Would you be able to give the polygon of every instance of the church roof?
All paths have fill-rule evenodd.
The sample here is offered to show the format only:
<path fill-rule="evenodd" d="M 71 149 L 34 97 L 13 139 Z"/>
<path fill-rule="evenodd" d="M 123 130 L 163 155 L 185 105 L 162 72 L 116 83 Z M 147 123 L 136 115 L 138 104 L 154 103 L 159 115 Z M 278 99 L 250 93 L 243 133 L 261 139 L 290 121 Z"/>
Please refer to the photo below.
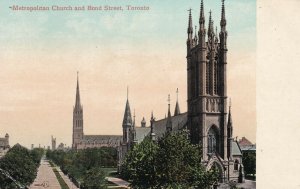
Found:
<path fill-rule="evenodd" d="M 172 131 L 175 131 L 183 129 L 187 124 L 187 113 L 184 113 L 176 116 L 172 116 L 171 118 L 172 124 Z M 153 129 L 153 131 L 158 138 L 163 136 L 164 133 L 166 133 L 166 126 L 168 118 L 164 118 L 166 119 L 159 120 L 154 122 Z"/>
<path fill-rule="evenodd" d="M 181 130 L 187 125 L 187 113 L 184 113 L 177 116 L 174 116 L 170 117 L 172 122 L 172 131 L 176 131 Z M 160 138 L 161 137 L 166 133 L 166 126 L 168 118 L 166 118 L 156 121 L 154 121 L 153 126 L 153 132 L 154 132 L 156 137 Z M 136 137 L 138 141 L 138 143 L 142 142 L 143 140 L 146 136 L 150 136 L 151 128 L 149 127 L 135 127 L 136 131 Z"/>
<path fill-rule="evenodd" d="M 136 138 L 138 142 L 138 143 L 142 142 L 144 138 L 148 135 L 149 135 L 151 128 L 149 127 L 135 127 L 136 133 Z"/>
<path fill-rule="evenodd" d="M 240 147 L 239 147 L 237 142 L 236 141 L 232 141 L 232 155 L 236 156 L 241 155 L 242 155 L 242 153 Z"/>
<path fill-rule="evenodd" d="M 106 144 L 116 146 L 114 145 L 119 145 L 120 141 L 122 140 L 122 136 L 120 135 L 84 135 L 83 140 L 82 138 L 82 143 L 89 144 Z"/>

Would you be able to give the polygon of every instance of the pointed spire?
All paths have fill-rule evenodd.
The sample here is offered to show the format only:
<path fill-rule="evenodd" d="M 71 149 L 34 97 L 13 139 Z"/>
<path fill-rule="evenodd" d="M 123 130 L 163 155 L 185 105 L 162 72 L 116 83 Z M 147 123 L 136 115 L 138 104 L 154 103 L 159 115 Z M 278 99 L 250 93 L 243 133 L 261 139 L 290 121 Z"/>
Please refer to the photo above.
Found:
<path fill-rule="evenodd" d="M 191 11 L 192 9 L 187 10 L 189 11 L 189 16 L 188 27 L 187 31 L 188 35 L 188 45 L 190 46 L 192 45 L 193 33 L 193 28 L 192 19 L 192 15 Z"/>
<path fill-rule="evenodd" d="M 191 14 L 192 9 L 187 10 L 189 11 L 189 16 L 188 29 L 188 34 L 192 34 L 193 32 L 192 16 L 192 12 Z"/>
<path fill-rule="evenodd" d="M 177 94 L 176 106 L 175 107 L 174 116 L 176 116 L 180 114 L 180 110 L 178 100 L 178 87 L 176 92 Z"/>
<path fill-rule="evenodd" d="M 151 140 L 153 140 L 154 142 L 155 138 L 154 127 L 154 123 L 155 119 L 153 115 L 153 110 L 151 113 L 150 126 L 150 130 L 151 128 L 150 133 Z"/>
<path fill-rule="evenodd" d="M 201 0 L 200 13 L 200 17 L 199 22 L 200 26 L 202 24 L 204 24 L 205 18 L 204 13 L 204 9 L 203 0 Z"/>
<path fill-rule="evenodd" d="M 127 97 L 125 109 L 123 120 L 123 127 L 131 127 L 132 125 L 132 120 L 130 107 L 128 97 L 128 86 L 127 89 Z"/>
<path fill-rule="evenodd" d="M 220 24 L 221 26 L 221 31 L 225 31 L 226 29 L 226 23 L 225 12 L 225 8 L 224 1 L 226 0 L 222 0 L 222 7 L 221 20 Z"/>
<path fill-rule="evenodd" d="M 228 138 L 232 138 L 233 126 L 231 112 L 231 100 L 230 98 L 229 106 L 228 121 L 228 125 L 227 123 L 228 129 L 228 134 L 227 132 Z"/>
<path fill-rule="evenodd" d="M 77 82 L 76 93 L 75 108 L 81 108 L 80 96 L 79 85 L 79 73 L 77 70 Z"/>
<path fill-rule="evenodd" d="M 209 37 L 213 37 L 214 33 L 214 22 L 213 22 L 211 14 L 212 14 L 212 13 L 211 9 L 209 13 L 210 14 L 209 19 L 208 34 Z"/>
<path fill-rule="evenodd" d="M 168 116 L 166 126 L 166 130 L 167 132 L 171 132 L 172 130 L 172 121 L 170 109 L 170 95 L 168 95 Z"/>

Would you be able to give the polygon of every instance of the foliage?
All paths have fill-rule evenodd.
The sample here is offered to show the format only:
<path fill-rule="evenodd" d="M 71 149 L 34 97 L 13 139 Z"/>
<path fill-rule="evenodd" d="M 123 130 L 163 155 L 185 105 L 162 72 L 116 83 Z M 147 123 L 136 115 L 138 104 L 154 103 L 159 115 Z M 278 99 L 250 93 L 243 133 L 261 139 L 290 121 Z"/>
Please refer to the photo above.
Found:
<path fill-rule="evenodd" d="M 243 162 L 245 175 L 254 174 L 255 176 L 256 172 L 256 154 L 253 152 L 243 152 Z"/>
<path fill-rule="evenodd" d="M 101 174 L 106 175 L 100 169 L 106 167 L 117 167 L 117 151 L 115 148 L 105 147 L 101 148 L 90 148 L 77 151 L 73 150 L 67 151 L 58 150 L 52 151 L 48 150 L 46 154 L 48 159 L 52 160 L 55 164 L 59 165 L 62 171 L 66 174 L 68 174 L 75 184 L 78 182 L 84 184 L 85 182 L 88 189 L 89 187 L 88 183 L 86 183 L 87 179 L 87 175 L 92 173 L 99 177 L 95 177 L 91 175 L 91 179 L 99 179 Z M 94 183 L 99 185 L 95 188 L 102 187 L 102 180 L 98 181 L 90 182 L 91 184 Z M 95 171 L 99 171 L 98 173 Z"/>
<path fill-rule="evenodd" d="M 156 143 L 147 138 L 141 143 L 135 146 L 127 155 L 123 164 L 122 171 L 122 176 L 130 181 L 133 188 L 208 188 L 218 180 L 218 173 L 214 170 L 207 172 L 201 163 L 201 151 L 199 146 L 191 145 L 185 132 L 181 132 L 179 133 L 174 133 L 168 134 L 163 137 Z"/>
<path fill-rule="evenodd" d="M 134 146 L 133 150 L 129 151 L 125 160 L 122 166 L 122 175 L 125 179 L 129 180 L 132 185 L 133 186 L 137 188 L 139 187 L 148 188 L 152 186 L 157 184 L 157 175 L 155 174 L 156 170 L 154 164 L 155 166 L 155 158 L 157 153 L 158 147 L 158 145 L 152 141 L 149 137 L 146 137 L 141 144 Z"/>
<path fill-rule="evenodd" d="M 83 180 L 82 187 L 80 188 L 87 189 L 95 189 L 93 188 L 101 189 L 105 189 L 107 188 L 105 179 L 105 175 L 103 171 L 98 167 L 93 167 L 95 168 L 92 168 L 87 171 L 86 172 L 83 178 Z"/>
<path fill-rule="evenodd" d="M 24 186 L 26 186 L 33 182 L 37 174 L 37 169 L 39 165 L 40 160 L 43 154 L 43 150 L 41 149 L 35 149 L 30 151 L 24 147 L 18 144 L 17 144 L 11 148 L 5 156 L 1 159 L 0 160 L 0 168 L 4 170 L 14 179 L 20 184 Z M 4 174 L 0 174 L 0 188 L 16 188 L 16 184 L 9 178 L 8 177 L 3 175 Z"/>

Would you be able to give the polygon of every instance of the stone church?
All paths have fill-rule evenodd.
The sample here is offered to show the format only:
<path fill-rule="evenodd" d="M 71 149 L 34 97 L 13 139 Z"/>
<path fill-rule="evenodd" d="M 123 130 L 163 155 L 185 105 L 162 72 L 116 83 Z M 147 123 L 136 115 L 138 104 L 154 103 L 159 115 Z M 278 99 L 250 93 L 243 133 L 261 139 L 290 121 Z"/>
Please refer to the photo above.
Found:
<path fill-rule="evenodd" d="M 83 125 L 83 108 L 81 104 L 80 98 L 79 83 L 78 75 L 77 74 L 77 79 L 76 96 L 75 105 L 73 108 L 73 125 L 72 144 L 72 148 L 77 150 L 89 148 L 109 147 L 113 147 L 117 148 L 121 142 L 122 136 L 118 135 L 86 135 L 84 134 Z"/>
<path fill-rule="evenodd" d="M 6 133 L 4 138 L 0 138 L 0 158 L 4 156 L 8 151 L 10 148 L 9 141 L 9 137 L 8 133 Z"/>
<path fill-rule="evenodd" d="M 135 116 L 132 118 L 129 102 L 127 98 L 122 127 L 123 129 L 123 136 L 121 144 L 119 148 L 119 168 L 127 152 L 133 145 L 142 141 L 147 136 L 157 139 L 161 137 L 168 131 L 175 132 L 179 130 L 188 129 L 192 144 L 201 144 L 203 153 L 202 156 L 202 162 L 206 167 L 207 171 L 216 166 L 220 173 L 220 182 L 226 182 L 231 180 L 237 182 L 244 182 L 244 175 L 241 150 L 237 142 L 233 140 L 233 125 L 231 112 L 228 106 L 227 85 L 227 37 L 226 22 L 224 0 L 222 0 L 222 4 L 220 26 L 220 31 L 218 35 L 216 30 L 215 30 L 210 10 L 207 30 L 205 25 L 204 6 L 202 0 L 200 9 L 199 28 L 198 32 L 193 30 L 191 9 L 189 12 L 186 47 L 187 51 L 186 60 L 187 58 L 187 112 L 181 114 L 178 101 L 176 103 L 175 110 L 172 117 L 169 102 L 168 115 L 165 119 L 155 120 L 152 113 L 150 122 L 150 126 L 146 127 L 146 122 L 144 118 L 141 122 L 141 126 L 137 126 L 135 122 Z"/>

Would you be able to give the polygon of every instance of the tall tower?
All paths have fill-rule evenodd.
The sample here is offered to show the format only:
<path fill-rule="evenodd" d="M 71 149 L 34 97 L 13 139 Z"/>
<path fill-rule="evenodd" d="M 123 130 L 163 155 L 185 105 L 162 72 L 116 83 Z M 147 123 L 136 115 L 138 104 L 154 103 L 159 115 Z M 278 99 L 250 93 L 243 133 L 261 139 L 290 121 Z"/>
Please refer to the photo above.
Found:
<path fill-rule="evenodd" d="M 82 140 L 84 134 L 83 133 L 83 111 L 82 106 L 80 101 L 80 97 L 79 84 L 78 71 L 77 74 L 77 79 L 76 96 L 75 105 L 73 108 L 73 129 L 72 144 L 72 148 L 77 148 L 77 144 Z"/>
<path fill-rule="evenodd" d="M 224 1 L 222 1 L 221 30 L 220 35 L 219 33 L 220 43 L 217 34 L 214 33 L 213 19 L 210 12 L 206 42 L 206 33 L 203 0 L 201 1 L 198 38 L 198 43 L 191 38 L 193 32 L 192 29 L 192 21 L 191 10 L 189 14 L 187 48 L 187 58 L 188 108 L 188 127 L 190 131 L 191 139 L 192 143 L 197 144 L 201 144 L 203 153 L 202 158 L 203 162 L 207 162 L 210 156 L 216 155 L 220 157 L 224 160 L 228 158 L 227 153 L 227 95 L 226 88 L 227 84 L 226 77 L 226 69 L 227 59 L 226 55 L 227 51 L 227 36 Z"/>
<path fill-rule="evenodd" d="M 52 135 L 51 138 L 52 150 L 56 150 L 56 138 L 52 138 L 54 137 Z"/>

